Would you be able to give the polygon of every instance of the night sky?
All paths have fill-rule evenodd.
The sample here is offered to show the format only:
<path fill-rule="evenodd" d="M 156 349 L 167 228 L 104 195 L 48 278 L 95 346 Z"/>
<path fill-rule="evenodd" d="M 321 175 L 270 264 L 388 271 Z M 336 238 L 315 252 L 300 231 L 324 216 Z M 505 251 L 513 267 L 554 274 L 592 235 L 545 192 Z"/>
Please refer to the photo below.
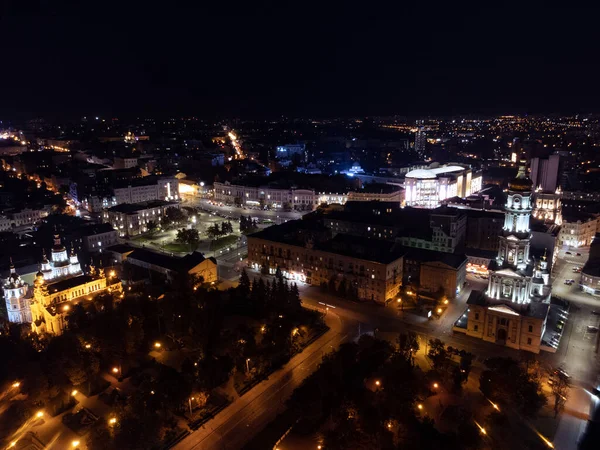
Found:
<path fill-rule="evenodd" d="M 598 112 L 600 103 L 600 74 L 598 10 L 569 6 L 557 10 L 539 3 L 525 7 L 517 2 L 513 8 L 438 8 L 432 1 L 421 7 L 355 9 L 347 6 L 314 8 L 301 1 L 284 8 L 279 4 L 219 2 L 219 6 L 174 7 L 175 1 L 10 1 L 0 12 L 0 87 L 0 118 L 96 115 L 275 117 L 279 115 L 302 116 L 336 116 L 575 112 Z"/>

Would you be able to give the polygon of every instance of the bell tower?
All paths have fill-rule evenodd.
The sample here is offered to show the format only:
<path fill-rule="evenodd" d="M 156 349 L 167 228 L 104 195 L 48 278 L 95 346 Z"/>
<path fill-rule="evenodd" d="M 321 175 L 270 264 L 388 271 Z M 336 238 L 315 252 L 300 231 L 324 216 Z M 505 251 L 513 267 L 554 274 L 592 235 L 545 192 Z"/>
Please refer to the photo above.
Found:
<path fill-rule="evenodd" d="M 500 241 L 499 250 L 497 258 L 498 265 L 504 267 L 509 267 L 515 270 L 524 270 L 530 262 L 530 255 L 529 257 L 531 235 L 530 228 L 530 219 L 532 208 L 531 196 L 532 182 L 527 176 L 525 170 L 525 166 L 521 166 L 517 176 L 509 184 L 509 188 L 505 210 L 505 220 Z"/>

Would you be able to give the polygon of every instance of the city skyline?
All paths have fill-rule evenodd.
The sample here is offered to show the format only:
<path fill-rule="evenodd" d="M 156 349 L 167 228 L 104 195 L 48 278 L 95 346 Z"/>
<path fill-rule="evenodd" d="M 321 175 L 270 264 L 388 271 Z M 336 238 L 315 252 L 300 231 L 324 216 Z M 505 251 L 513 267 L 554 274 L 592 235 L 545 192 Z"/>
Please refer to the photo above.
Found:
<path fill-rule="evenodd" d="M 567 6 L 559 9 L 522 6 L 519 10 L 465 9 L 444 7 L 367 10 L 323 8 L 319 10 L 288 11 L 283 7 L 264 8 L 247 6 L 226 10 L 216 7 L 159 9 L 158 3 L 119 5 L 119 9 L 66 3 L 25 7 L 10 3 L 3 18 L 0 37 L 12 53 L 5 58 L 13 63 L 0 77 L 5 90 L 0 111 L 2 118 L 44 116 L 117 115 L 161 114 L 240 117 L 413 115 L 578 112 L 596 112 L 600 91 L 593 81 L 600 72 L 598 63 L 590 59 L 597 36 L 591 23 L 595 10 Z"/>

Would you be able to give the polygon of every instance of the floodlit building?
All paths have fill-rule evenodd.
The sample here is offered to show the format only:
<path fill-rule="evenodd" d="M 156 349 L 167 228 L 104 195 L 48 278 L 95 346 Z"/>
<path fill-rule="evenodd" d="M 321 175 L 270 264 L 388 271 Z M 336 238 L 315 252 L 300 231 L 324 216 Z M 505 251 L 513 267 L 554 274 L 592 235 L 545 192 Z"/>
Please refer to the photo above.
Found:
<path fill-rule="evenodd" d="M 35 274 L 33 288 L 26 284 L 16 272 L 11 261 L 10 274 L 4 285 L 4 293 L 9 321 L 15 323 L 31 323 L 32 331 L 39 333 L 62 334 L 67 325 L 66 317 L 73 306 L 81 301 L 88 300 L 101 293 L 108 292 L 120 292 L 122 288 L 119 280 L 114 278 L 112 274 L 106 275 L 101 267 L 98 272 L 92 264 L 89 274 L 84 274 L 77 257 L 72 248 L 70 257 L 61 241 L 60 236 L 56 235 L 49 260 L 44 250 L 40 270 Z"/>
<path fill-rule="evenodd" d="M 466 327 L 455 325 L 454 330 L 487 341 L 513 348 L 539 353 L 546 328 L 546 322 L 550 305 L 551 286 L 548 262 L 545 256 L 536 262 L 530 254 L 531 233 L 529 223 L 532 210 L 531 192 L 532 182 L 527 178 L 524 167 L 521 167 L 516 178 L 510 182 L 506 206 L 504 226 L 501 234 L 497 257 L 490 270 L 488 286 L 486 291 L 472 291 L 467 302 L 468 306 Z"/>
<path fill-rule="evenodd" d="M 559 245 L 576 248 L 588 246 L 592 243 L 598 229 L 598 225 L 600 217 L 596 214 L 576 213 L 564 214 L 559 236 Z"/>
<path fill-rule="evenodd" d="M 584 266 L 581 273 L 580 287 L 585 292 L 596 296 L 600 296 L 600 233 L 597 233 L 594 238 L 590 247 L 589 259 Z"/>
<path fill-rule="evenodd" d="M 440 166 L 436 164 L 432 164 L 429 168 L 412 170 L 405 175 L 405 205 L 410 206 L 433 208 L 440 206 L 440 202 L 448 198 L 455 197 L 459 197 L 463 198 L 480 191 L 482 184 L 482 177 L 480 173 L 473 173 L 472 169 L 457 165 L 448 165 Z"/>
<path fill-rule="evenodd" d="M 103 222 L 108 223 L 117 231 L 119 237 L 135 236 L 148 231 L 148 223 L 153 222 L 158 226 L 163 218 L 167 209 L 171 207 L 179 208 L 179 203 L 157 200 L 153 201 L 131 204 L 121 204 L 108 209 L 103 212 Z"/>

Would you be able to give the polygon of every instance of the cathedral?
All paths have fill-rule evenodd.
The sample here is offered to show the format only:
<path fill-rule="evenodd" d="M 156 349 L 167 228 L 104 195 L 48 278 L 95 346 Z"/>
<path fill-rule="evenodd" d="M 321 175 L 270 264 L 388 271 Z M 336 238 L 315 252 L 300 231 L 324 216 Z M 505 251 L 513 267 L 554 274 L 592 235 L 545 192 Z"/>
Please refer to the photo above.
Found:
<path fill-rule="evenodd" d="M 11 261 L 10 273 L 3 287 L 9 323 L 31 323 L 32 331 L 39 333 L 61 334 L 67 325 L 66 318 L 72 306 L 84 300 L 90 300 L 94 296 L 107 291 L 122 291 L 121 284 L 117 278 L 113 280 L 111 276 L 107 277 L 101 267 L 96 273 L 96 268 L 92 265 L 88 274 L 84 274 L 73 247 L 69 255 L 59 236 L 56 234 L 49 261 L 44 249 L 42 253 L 42 261 L 39 270 L 35 276 L 33 286 L 26 284 L 17 273 Z"/>
<path fill-rule="evenodd" d="M 533 207 L 532 200 L 532 181 L 526 176 L 525 167 L 521 167 L 516 178 L 510 182 L 505 211 L 505 220 L 499 244 L 498 255 L 491 265 L 488 286 L 485 291 L 472 291 L 467 302 L 468 306 L 467 335 L 516 349 L 539 353 L 542 337 L 545 331 L 551 295 L 550 275 L 546 255 L 536 262 L 530 255 L 530 218 Z"/>

